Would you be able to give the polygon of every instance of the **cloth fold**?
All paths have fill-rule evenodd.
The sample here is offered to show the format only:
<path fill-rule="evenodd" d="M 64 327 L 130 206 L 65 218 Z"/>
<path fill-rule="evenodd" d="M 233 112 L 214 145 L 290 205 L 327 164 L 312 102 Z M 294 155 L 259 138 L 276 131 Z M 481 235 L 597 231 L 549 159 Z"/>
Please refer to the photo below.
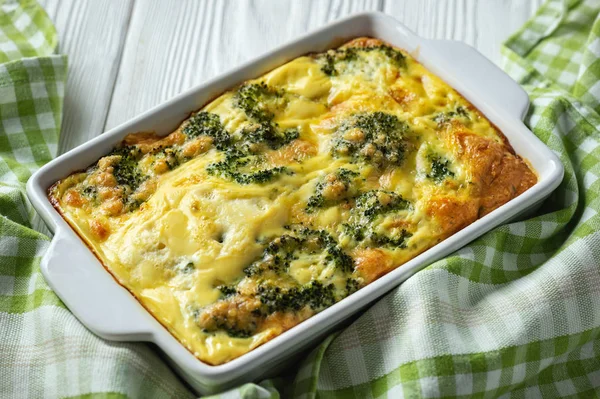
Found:
<path fill-rule="evenodd" d="M 548 0 L 525 26 L 508 39 L 503 50 L 506 70 L 529 92 L 532 104 L 524 123 L 559 156 L 565 167 L 564 181 L 532 217 L 496 228 L 450 256 L 427 267 L 378 302 L 343 331 L 324 340 L 297 368 L 276 379 L 242 386 L 214 397 L 226 398 L 467 397 L 594 397 L 600 388 L 600 182 L 600 0 Z M 39 272 L 39 262 L 50 240 L 35 229 L 35 215 L 24 195 L 24 185 L 32 172 L 55 156 L 60 128 L 66 71 L 66 58 L 55 55 L 57 36 L 46 14 L 33 0 L 0 0 L 0 239 L 0 392 L 8 397 L 68 397 L 72 396 L 129 397 L 189 397 L 194 396 L 149 344 L 106 342 L 84 329 L 48 287 Z"/>

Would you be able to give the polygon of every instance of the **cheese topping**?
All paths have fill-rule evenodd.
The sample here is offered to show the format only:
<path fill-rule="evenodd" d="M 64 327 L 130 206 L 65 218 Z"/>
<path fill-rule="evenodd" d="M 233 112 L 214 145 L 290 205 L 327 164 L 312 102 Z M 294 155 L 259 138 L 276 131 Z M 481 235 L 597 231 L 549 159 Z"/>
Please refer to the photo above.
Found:
<path fill-rule="evenodd" d="M 335 50 L 297 58 L 263 76 L 228 91 L 191 116 L 174 132 L 161 138 L 151 132 L 130 134 L 117 148 L 84 171 L 70 175 L 51 187 L 48 194 L 57 208 L 108 269 L 178 340 L 200 359 L 210 364 L 221 364 L 242 355 L 365 286 L 530 188 L 537 180 L 536 175 L 512 149 L 502 134 L 468 101 L 404 52 L 375 39 L 358 38 Z"/>

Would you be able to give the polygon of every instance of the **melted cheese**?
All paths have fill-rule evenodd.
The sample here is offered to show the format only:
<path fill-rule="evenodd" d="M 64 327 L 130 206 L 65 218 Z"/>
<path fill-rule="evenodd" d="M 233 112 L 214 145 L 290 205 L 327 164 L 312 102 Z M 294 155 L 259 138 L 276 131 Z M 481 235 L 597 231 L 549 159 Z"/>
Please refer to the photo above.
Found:
<path fill-rule="evenodd" d="M 405 53 L 372 39 L 359 38 L 330 53 L 300 57 L 217 98 L 163 139 L 150 133 L 130 134 L 119 149 L 85 170 L 57 182 L 48 194 L 69 223 L 90 246 L 104 265 L 160 322 L 196 356 L 209 364 L 221 364 L 244 354 L 393 269 L 526 190 L 536 182 L 535 174 L 512 150 L 502 134 L 464 98 Z"/>

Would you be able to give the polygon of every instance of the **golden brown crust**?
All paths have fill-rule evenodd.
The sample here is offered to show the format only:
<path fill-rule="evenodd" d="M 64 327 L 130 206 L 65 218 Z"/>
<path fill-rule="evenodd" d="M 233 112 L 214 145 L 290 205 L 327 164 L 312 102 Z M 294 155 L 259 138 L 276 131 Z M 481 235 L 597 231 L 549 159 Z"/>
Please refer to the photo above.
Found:
<path fill-rule="evenodd" d="M 462 201 L 454 197 L 442 197 L 432 199 L 428 201 L 426 210 L 428 215 L 436 219 L 440 225 L 441 231 L 440 238 L 444 239 L 457 232 L 472 223 L 478 218 L 479 206 L 479 202 L 474 198 L 470 198 L 466 200 Z"/>
<path fill-rule="evenodd" d="M 383 41 L 375 38 L 369 37 L 360 37 L 352 40 L 343 45 L 342 48 L 354 47 L 358 48 L 373 47 L 384 45 L 390 45 Z"/>
<path fill-rule="evenodd" d="M 512 153 L 512 149 L 489 138 L 479 136 L 469 132 L 459 131 L 452 135 L 458 143 L 463 158 L 471 164 L 473 173 L 472 182 L 477 185 L 479 192 L 473 193 L 480 198 L 480 206 L 478 217 L 481 217 L 521 194 L 537 182 L 537 178 L 522 159 Z"/>
<path fill-rule="evenodd" d="M 479 216 L 483 216 L 516 197 L 535 184 L 538 180 L 523 161 L 509 153 L 505 153 L 501 160 L 490 168 L 490 177 L 488 185 L 484 188 L 484 192 L 481 201 Z"/>
<path fill-rule="evenodd" d="M 253 334 L 262 318 L 254 312 L 260 308 L 261 302 L 254 298 L 245 296 L 236 295 L 227 300 L 217 302 L 203 309 L 199 314 L 197 322 L 200 327 L 206 330 L 211 331 L 225 328 L 225 329 L 234 331 L 239 330 L 245 331 L 251 329 Z"/>
<path fill-rule="evenodd" d="M 275 336 L 293 327 L 311 316 L 314 312 L 308 308 L 304 308 L 296 312 L 275 312 L 267 316 L 266 318 L 261 315 L 260 311 L 262 303 L 254 297 L 236 294 L 232 297 L 222 301 L 217 302 L 202 309 L 197 318 L 197 322 L 199 326 L 207 331 L 211 331 L 224 330 L 228 331 L 233 335 L 237 335 L 243 337 L 247 335 L 255 334 L 272 329 L 272 335 Z"/>
<path fill-rule="evenodd" d="M 175 145 L 180 145 L 185 142 L 186 136 L 179 130 L 176 131 L 166 136 L 159 136 L 154 132 L 140 132 L 127 135 L 122 142 L 123 145 L 134 145 L 144 154 L 153 152 L 163 147 L 169 147 Z"/>
<path fill-rule="evenodd" d="M 278 332 L 277 335 L 293 327 L 301 322 L 305 320 L 315 313 L 308 308 L 304 308 L 299 311 L 294 313 L 290 312 L 276 312 L 268 316 L 262 324 L 259 331 L 263 331 L 272 329 Z"/>
<path fill-rule="evenodd" d="M 418 99 L 416 94 L 403 88 L 395 87 L 389 90 L 389 94 L 393 99 L 395 101 L 401 106 L 404 111 L 408 111 L 413 103 Z"/>
<path fill-rule="evenodd" d="M 204 152 L 205 152 L 209 149 L 213 142 L 212 138 L 204 136 L 198 138 L 185 144 L 182 149 L 182 155 L 188 158 L 192 158 Z"/>
<path fill-rule="evenodd" d="M 84 205 L 85 201 L 83 197 L 75 190 L 74 189 L 70 189 L 65 193 L 64 198 L 65 203 L 71 206 L 79 208 L 80 207 Z"/>
<path fill-rule="evenodd" d="M 103 223 L 96 219 L 90 219 L 89 226 L 89 228 L 91 232 L 100 242 L 106 240 L 106 239 L 110 233 L 109 229 Z"/>
<path fill-rule="evenodd" d="M 363 277 L 365 284 L 368 284 L 392 270 L 393 266 L 391 258 L 378 248 L 368 248 L 364 249 L 359 249 L 353 252 L 356 269 L 361 276 Z"/>
<path fill-rule="evenodd" d="M 317 153 L 317 149 L 315 145 L 305 140 L 295 140 L 287 145 L 277 150 L 267 152 L 266 157 L 268 162 L 275 166 L 285 165 L 294 162 L 298 162 Z"/>

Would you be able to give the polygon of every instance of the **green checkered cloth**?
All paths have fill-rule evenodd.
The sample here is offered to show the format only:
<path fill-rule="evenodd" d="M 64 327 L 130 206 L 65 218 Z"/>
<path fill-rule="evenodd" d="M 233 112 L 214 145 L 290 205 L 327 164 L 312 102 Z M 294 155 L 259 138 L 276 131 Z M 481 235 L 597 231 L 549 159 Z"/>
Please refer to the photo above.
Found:
<path fill-rule="evenodd" d="M 505 46 L 506 70 L 528 90 L 533 104 L 525 122 L 560 157 L 565 166 L 565 180 L 532 218 L 498 228 L 417 274 L 365 312 L 345 330 L 326 339 L 299 366 L 277 379 L 242 386 L 217 396 L 223 398 L 453 397 L 598 397 L 600 381 L 600 161 L 600 1 L 550 0 Z M 24 185 L 31 172 L 55 155 L 60 126 L 66 59 L 51 55 L 56 47 L 56 34 L 44 11 L 33 1 L 0 1 L 0 214 L 0 338 L 0 397 L 60 397 L 71 396 L 188 397 L 192 394 L 147 344 L 105 342 L 84 329 L 45 284 L 39 272 L 39 260 L 48 245 L 48 238 L 30 227 L 36 226 L 35 216 L 24 196 Z"/>

